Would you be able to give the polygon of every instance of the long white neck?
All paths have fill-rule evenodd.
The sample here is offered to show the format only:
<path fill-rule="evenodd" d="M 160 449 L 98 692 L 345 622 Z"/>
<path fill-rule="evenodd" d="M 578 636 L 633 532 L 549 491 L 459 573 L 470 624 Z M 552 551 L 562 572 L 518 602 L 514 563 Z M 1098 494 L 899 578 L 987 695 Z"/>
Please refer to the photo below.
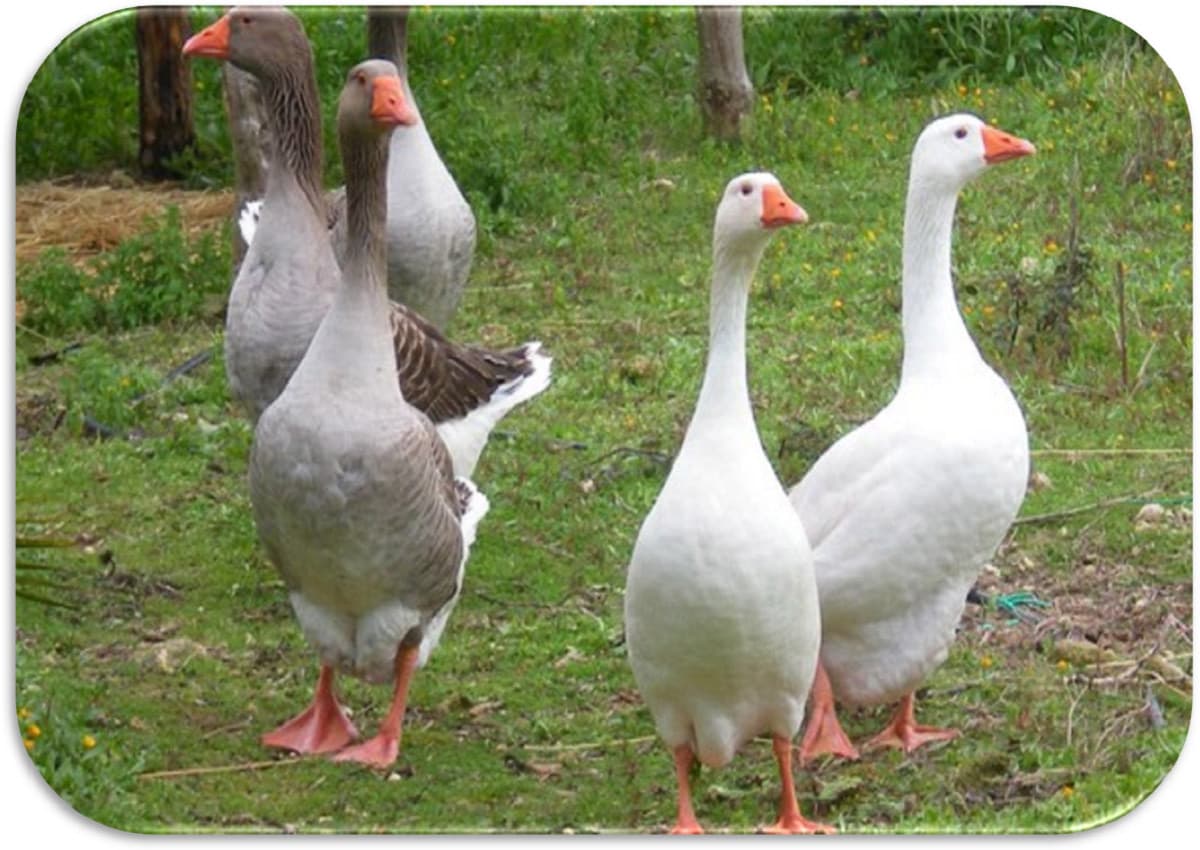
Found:
<path fill-rule="evenodd" d="M 710 338 L 706 370 L 697 406 L 697 418 L 702 414 L 719 417 L 742 416 L 752 418 L 746 371 L 746 316 L 750 283 L 765 244 L 748 249 L 742 246 L 731 246 L 719 239 L 715 242 L 710 307 Z"/>
<path fill-rule="evenodd" d="M 909 185 L 904 228 L 902 293 L 902 321 L 904 349 L 901 383 L 910 378 L 972 363 L 980 359 L 978 350 L 970 336 L 957 306 L 951 272 L 951 244 L 957 193 L 942 186 L 923 181 L 914 176 Z"/>

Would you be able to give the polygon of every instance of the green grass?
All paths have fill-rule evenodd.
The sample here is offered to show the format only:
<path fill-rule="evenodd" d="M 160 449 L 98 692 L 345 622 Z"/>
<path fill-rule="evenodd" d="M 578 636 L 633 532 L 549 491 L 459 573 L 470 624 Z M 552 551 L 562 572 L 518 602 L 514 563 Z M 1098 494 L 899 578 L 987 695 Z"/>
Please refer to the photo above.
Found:
<path fill-rule="evenodd" d="M 1036 467 L 1053 485 L 1028 494 L 1022 517 L 982 583 L 989 594 L 1031 590 L 1054 605 L 1040 625 L 1016 622 L 996 608 L 969 608 L 953 653 L 920 695 L 923 721 L 962 727 L 962 739 L 909 756 L 871 754 L 855 765 L 822 763 L 799 778 L 803 811 L 847 831 L 1028 832 L 1075 830 L 1115 817 L 1153 789 L 1174 763 L 1187 731 L 1191 694 L 1141 668 L 1056 661 L 1057 640 L 1089 637 L 1130 660 L 1164 652 L 1191 673 L 1191 454 L 1192 388 L 1191 126 L 1172 74 L 1133 37 L 1084 12 L 903 15 L 892 22 L 806 10 L 749 12 L 746 49 L 759 94 L 746 142 L 733 148 L 701 140 L 693 93 L 694 29 L 689 13 L 646 11 L 414 11 L 411 29 L 414 85 L 436 140 L 480 216 L 481 246 L 455 335 L 496 344 L 539 337 L 556 357 L 553 388 L 504 422 L 475 475 L 493 504 L 472 552 L 464 595 L 436 655 L 414 683 L 401 760 L 389 778 L 315 759 L 192 775 L 154 773 L 270 761 L 256 737 L 297 710 L 310 694 L 316 671 L 275 574 L 256 543 L 244 481 L 251 433 L 227 399 L 213 299 L 228 283 L 225 249 L 195 264 L 196 247 L 167 224 L 95 262 L 127 300 L 116 303 L 49 256 L 16 271 L 30 314 L 55 317 L 17 333 L 17 511 L 35 532 L 84 539 L 90 548 L 62 561 L 78 610 L 17 601 L 17 702 L 38 770 L 73 807 L 97 821 L 133 831 L 640 831 L 668 823 L 673 813 L 673 772 L 623 656 L 621 611 L 625 561 L 692 411 L 705 353 L 710 228 L 716 197 L 730 175 L 770 167 L 814 221 L 775 239 L 756 280 L 749 325 L 751 384 L 762 440 L 783 481 L 795 482 L 829 443 L 880 408 L 894 390 L 900 353 L 898 272 L 901 210 L 910 142 L 931 113 L 965 106 L 1038 144 L 1038 156 L 996 168 L 963 193 L 954 252 L 960 302 L 984 354 L 1010 381 L 1028 416 Z M 21 179 L 102 172 L 131 163 L 127 17 L 79 31 L 31 85 L 19 122 L 17 168 Z M 777 780 L 768 745 L 755 741 L 728 768 L 699 775 L 697 813 L 708 828 L 745 831 L 773 817 Z M 227 145 L 214 64 L 197 62 L 198 186 L 228 181 Z M 361 18 L 311 13 L 326 101 L 362 48 Z M 34 144 L 69 109 L 104 108 L 69 154 Z M 371 729 L 386 709 L 388 689 L 343 682 L 360 728 Z M 1122 378 L 1114 288 L 1118 263 L 1124 264 L 1129 382 Z M 949 46 L 905 50 L 894 28 L 940 26 Z M 1167 521 L 1139 529 L 1133 519 L 1146 499 L 1168 505 Z M 882 710 L 844 718 L 856 740 L 883 724 Z M 206 350 L 213 359 L 164 386 L 169 369 Z M 34 358 L 73 340 L 83 346 L 43 366 Z M 162 304 L 147 296 L 158 280 L 181 280 Z M 85 437 L 89 420 L 114 428 L 118 439 Z M 1161 706 L 1162 726 L 1147 722 L 1147 693 Z M 823 63 L 802 43 L 834 44 Z"/>

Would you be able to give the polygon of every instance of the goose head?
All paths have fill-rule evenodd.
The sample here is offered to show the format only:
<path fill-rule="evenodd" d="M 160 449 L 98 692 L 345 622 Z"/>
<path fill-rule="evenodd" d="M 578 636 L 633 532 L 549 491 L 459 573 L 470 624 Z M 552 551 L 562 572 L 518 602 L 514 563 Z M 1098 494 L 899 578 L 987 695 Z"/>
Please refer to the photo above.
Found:
<path fill-rule="evenodd" d="M 912 178 L 932 183 L 956 195 L 964 186 L 993 164 L 1035 153 L 1035 147 L 1029 142 L 991 126 L 972 113 L 960 112 L 937 118 L 928 123 L 918 137 L 912 156 Z"/>
<path fill-rule="evenodd" d="M 234 8 L 215 22 L 189 39 L 183 47 L 184 55 L 212 58 L 229 61 L 237 67 L 262 79 L 273 79 L 295 65 L 297 56 L 311 56 L 311 50 L 301 22 L 291 13 L 281 7 L 243 6 Z"/>
<path fill-rule="evenodd" d="M 720 247 L 755 254 L 764 248 L 772 232 L 781 227 L 808 222 L 807 213 L 788 196 L 775 176 L 764 171 L 739 175 L 728 183 L 717 209 L 714 231 L 714 243 Z"/>
<path fill-rule="evenodd" d="M 410 100 L 406 97 L 402 81 L 393 62 L 381 59 L 363 61 L 350 70 L 338 104 L 338 126 L 340 135 L 367 136 L 383 134 L 399 126 L 410 126 L 418 122 L 418 118 Z"/>

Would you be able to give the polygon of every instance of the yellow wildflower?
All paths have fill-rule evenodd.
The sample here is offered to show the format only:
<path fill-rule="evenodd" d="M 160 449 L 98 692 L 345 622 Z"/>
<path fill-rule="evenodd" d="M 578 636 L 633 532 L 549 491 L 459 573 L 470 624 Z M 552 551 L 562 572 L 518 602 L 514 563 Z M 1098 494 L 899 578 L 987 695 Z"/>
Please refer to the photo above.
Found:
<path fill-rule="evenodd" d="M 1060 659 L 1056 665 L 1056 669 L 1060 672 L 1066 672 L 1069 668 L 1069 663 L 1064 659 Z"/>
<path fill-rule="evenodd" d="M 83 747 L 86 749 L 93 749 L 96 745 L 96 740 L 91 734 L 85 734 L 82 738 L 81 742 Z"/>
<path fill-rule="evenodd" d="M 834 266 L 830 273 L 832 277 L 840 277 L 842 273 L 840 268 Z"/>
<path fill-rule="evenodd" d="M 29 718 L 33 713 L 26 707 L 20 707 L 18 710 L 18 718 L 21 720 L 25 720 Z"/>
<path fill-rule="evenodd" d="M 832 303 L 832 308 L 836 310 L 840 310 L 844 307 L 844 302 L 839 298 L 835 298 Z"/>
<path fill-rule="evenodd" d="M 827 118 L 827 123 L 831 126 L 835 125 L 837 122 L 835 115 L 829 115 Z"/>
<path fill-rule="evenodd" d="M 1067 799 L 1071 799 L 1075 793 L 1073 787 L 1069 785 L 1062 786 L 1061 792 L 1062 796 Z"/>
<path fill-rule="evenodd" d="M 967 94 L 968 90 L 966 86 L 960 83 L 957 87 L 957 92 L 959 96 L 964 96 Z"/>
<path fill-rule="evenodd" d="M 1174 159 L 1166 159 L 1165 162 L 1166 167 L 1170 170 L 1175 170 L 1178 162 Z"/>
<path fill-rule="evenodd" d="M 981 311 L 984 315 L 989 317 L 995 313 L 995 306 L 990 304 L 985 304 L 981 309 Z"/>
<path fill-rule="evenodd" d="M 877 238 L 876 232 L 871 229 L 867 229 L 864 234 L 867 241 L 874 243 Z"/>
<path fill-rule="evenodd" d="M 30 738 L 35 739 L 41 736 L 42 731 L 38 725 L 34 724 L 30 724 L 26 729 L 26 735 Z"/>
<path fill-rule="evenodd" d="M 980 665 L 985 669 L 990 668 L 994 664 L 992 657 L 989 655 L 985 655 L 980 658 Z"/>
<path fill-rule="evenodd" d="M 23 742 L 26 750 L 30 751 L 34 748 L 35 744 L 34 740 L 29 738 L 25 738 Z"/>
<path fill-rule="evenodd" d="M 1051 255 L 1057 254 L 1060 250 L 1060 247 L 1055 240 L 1051 239 L 1045 242 L 1043 247 L 1044 253 Z"/>

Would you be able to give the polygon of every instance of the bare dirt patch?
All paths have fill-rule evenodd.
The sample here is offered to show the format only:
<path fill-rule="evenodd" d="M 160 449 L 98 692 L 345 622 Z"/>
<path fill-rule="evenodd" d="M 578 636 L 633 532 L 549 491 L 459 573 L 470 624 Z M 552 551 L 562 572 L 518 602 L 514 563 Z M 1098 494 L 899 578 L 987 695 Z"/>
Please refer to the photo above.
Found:
<path fill-rule="evenodd" d="M 1150 684 L 1166 687 L 1187 698 L 1192 691 L 1193 639 L 1190 582 L 1163 583 L 1158 577 L 1141 575 L 1145 571 L 1125 561 L 1087 554 L 1065 572 L 1042 569 L 1023 572 L 1013 569 L 983 571 L 976 589 L 994 601 L 1012 597 L 1017 589 L 1031 588 L 1039 606 L 1014 606 L 1009 617 L 968 604 L 961 626 L 967 640 L 985 651 L 1015 659 L 1032 651 L 1044 654 L 1049 661 L 1094 684 L 1119 689 L 1140 690 Z M 1144 531 L 1150 534 L 1190 533 L 1192 517 L 1188 509 L 1173 510 L 1159 528 Z M 997 561 L 1011 566 L 1023 556 L 1014 546 L 1000 552 Z"/>

